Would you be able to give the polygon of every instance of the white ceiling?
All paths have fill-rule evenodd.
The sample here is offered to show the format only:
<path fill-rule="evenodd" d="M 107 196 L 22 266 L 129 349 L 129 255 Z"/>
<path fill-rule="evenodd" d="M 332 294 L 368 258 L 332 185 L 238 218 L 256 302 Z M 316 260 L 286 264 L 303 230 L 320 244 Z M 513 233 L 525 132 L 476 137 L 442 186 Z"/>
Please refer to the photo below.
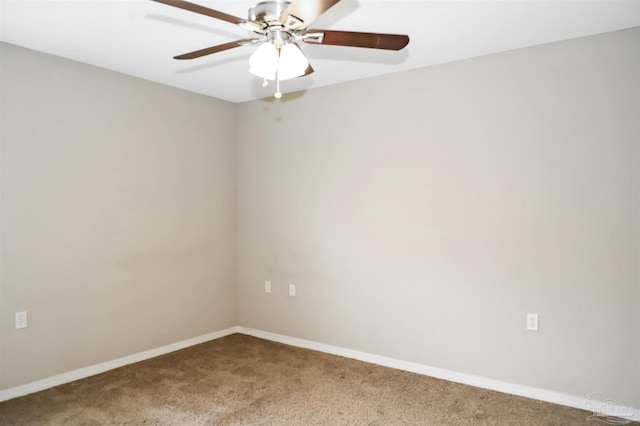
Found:
<path fill-rule="evenodd" d="M 282 92 L 289 92 L 323 86 L 539 44 L 632 27 L 640 25 L 640 0 L 579 1 L 575 0 L 536 1 L 531 0 L 490 1 L 343 0 L 313 23 L 309 28 L 408 34 L 411 40 L 408 47 L 398 52 L 356 48 L 301 44 L 316 72 L 309 76 L 283 82 Z M 172 56 L 250 36 L 253 34 L 226 22 L 148 0 L 44 0 L 0 0 L 0 39 L 6 42 L 233 102 L 240 102 L 271 96 L 274 87 L 261 88 L 261 80 L 248 72 L 248 59 L 255 47 L 245 46 L 193 60 L 177 62 Z M 254 1 L 235 0 L 229 1 L 190 0 L 196 3 L 243 18 Z"/>

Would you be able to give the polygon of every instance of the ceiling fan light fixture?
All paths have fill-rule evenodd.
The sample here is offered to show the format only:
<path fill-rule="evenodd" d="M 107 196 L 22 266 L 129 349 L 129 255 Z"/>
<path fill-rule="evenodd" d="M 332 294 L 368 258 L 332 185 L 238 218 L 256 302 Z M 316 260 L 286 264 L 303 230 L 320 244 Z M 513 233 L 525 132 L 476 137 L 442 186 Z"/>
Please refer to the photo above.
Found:
<path fill-rule="evenodd" d="M 251 56 L 249 60 L 250 70 L 251 73 L 259 77 L 274 80 L 277 68 L 278 68 L 278 51 L 274 44 L 267 42 L 261 44 Z"/>
<path fill-rule="evenodd" d="M 276 80 L 274 79 L 285 80 L 294 78 L 304 74 L 309 64 L 307 59 L 301 49 L 294 43 L 285 43 L 279 49 L 271 42 L 265 42 L 259 46 L 249 59 L 250 72 L 256 76 L 270 80 Z"/>
<path fill-rule="evenodd" d="M 298 45 L 294 43 L 285 43 L 280 49 L 280 55 L 278 65 L 278 76 L 280 80 L 285 80 L 298 77 L 304 74 L 309 64 L 307 59 Z"/>

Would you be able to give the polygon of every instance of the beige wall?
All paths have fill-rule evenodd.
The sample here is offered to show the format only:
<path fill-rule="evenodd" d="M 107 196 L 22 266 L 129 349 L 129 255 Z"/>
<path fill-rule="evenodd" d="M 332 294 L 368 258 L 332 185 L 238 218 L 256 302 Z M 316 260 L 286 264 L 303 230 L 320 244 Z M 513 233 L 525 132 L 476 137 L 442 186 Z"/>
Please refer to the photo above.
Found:
<path fill-rule="evenodd" d="M 70 61 L 1 43 L 2 221 L 0 390 L 222 329 L 235 325 L 235 107 L 231 104 Z M 21 309 L 29 312 L 29 328 L 20 331 L 13 328 L 13 314 Z"/>
<path fill-rule="evenodd" d="M 281 102 L 259 101 L 238 106 L 238 321 L 240 325 L 509 382 L 580 396 L 599 390 L 624 404 L 640 407 L 639 160 L 640 31 L 635 29 L 535 47 L 310 91 Z M 525 313 L 539 313 L 540 332 L 525 331 Z M 292 299 L 286 295 L 288 283 L 297 283 L 298 295 Z M 263 293 L 263 280 L 272 280 L 273 294 Z"/>
<path fill-rule="evenodd" d="M 0 390 L 238 324 L 475 375 L 576 395 L 600 391 L 625 404 L 640 407 L 639 159 L 640 31 L 635 29 L 499 54 L 301 93 L 281 102 L 262 101 L 234 105 L 1 43 L 1 176 Z M 524 331 L 525 313 L 540 313 L 540 333 Z M 28 310 L 29 328 L 14 330 L 13 313 Z M 288 283 L 299 285 L 296 298 L 285 296 Z M 273 281 L 273 294 L 262 292 L 265 279 Z"/>

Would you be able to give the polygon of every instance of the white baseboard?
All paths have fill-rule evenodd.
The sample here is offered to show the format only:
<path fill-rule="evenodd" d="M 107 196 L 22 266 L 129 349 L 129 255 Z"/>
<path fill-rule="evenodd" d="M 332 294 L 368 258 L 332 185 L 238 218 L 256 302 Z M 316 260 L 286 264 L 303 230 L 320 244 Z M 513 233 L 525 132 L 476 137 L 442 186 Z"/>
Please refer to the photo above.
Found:
<path fill-rule="evenodd" d="M 229 335 L 237 333 L 237 327 L 232 327 L 227 329 L 199 336 L 168 345 L 109 361 L 78 369 L 33 382 L 0 391 L 0 401 L 3 401 L 22 396 L 91 376 L 98 374 L 127 365 L 145 360 L 172 352 Z"/>
<path fill-rule="evenodd" d="M 0 402 L 74 381 L 127 365 L 162 355 L 236 333 L 244 334 L 276 342 L 344 357 L 455 382 L 557 404 L 590 411 L 602 410 L 603 415 L 617 415 L 627 420 L 640 421 L 640 408 L 625 407 L 613 400 L 604 401 L 575 396 L 537 388 L 505 382 L 401 360 L 297 338 L 240 326 L 235 326 L 227 329 L 199 336 L 172 344 L 131 355 L 114 360 L 78 369 L 34 382 L 0 391 Z M 625 413 L 618 411 L 614 413 L 606 412 L 607 407 L 618 409 L 625 409 Z"/>
<path fill-rule="evenodd" d="M 600 411 L 600 414 L 618 416 L 626 420 L 640 421 L 640 409 L 623 406 L 610 399 L 606 401 L 591 399 L 587 396 L 580 397 L 542 389 L 516 384 L 424 365 L 325 344 L 259 330 L 239 326 L 235 329 L 240 333 L 276 342 L 344 357 L 401 370 L 482 388 L 557 404 L 589 411 Z M 624 411 L 609 412 L 605 411 L 610 407 L 617 410 L 624 409 Z"/>

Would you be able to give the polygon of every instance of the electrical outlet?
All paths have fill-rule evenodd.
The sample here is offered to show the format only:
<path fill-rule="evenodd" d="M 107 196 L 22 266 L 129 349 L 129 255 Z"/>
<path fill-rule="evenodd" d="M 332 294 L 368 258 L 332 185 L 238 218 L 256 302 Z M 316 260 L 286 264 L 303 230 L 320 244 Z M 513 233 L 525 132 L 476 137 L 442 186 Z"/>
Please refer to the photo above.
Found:
<path fill-rule="evenodd" d="M 538 314 L 536 313 L 527 313 L 527 330 L 532 331 L 538 331 Z"/>
<path fill-rule="evenodd" d="M 289 296 L 292 297 L 296 296 L 296 285 L 294 284 L 289 284 Z"/>
<path fill-rule="evenodd" d="M 15 315 L 15 328 L 18 329 L 26 328 L 27 326 L 27 313 L 26 311 L 22 311 L 20 312 L 16 312 Z"/>
<path fill-rule="evenodd" d="M 271 293 L 271 282 L 269 281 L 265 281 L 264 284 L 264 289 L 265 293 Z"/>

